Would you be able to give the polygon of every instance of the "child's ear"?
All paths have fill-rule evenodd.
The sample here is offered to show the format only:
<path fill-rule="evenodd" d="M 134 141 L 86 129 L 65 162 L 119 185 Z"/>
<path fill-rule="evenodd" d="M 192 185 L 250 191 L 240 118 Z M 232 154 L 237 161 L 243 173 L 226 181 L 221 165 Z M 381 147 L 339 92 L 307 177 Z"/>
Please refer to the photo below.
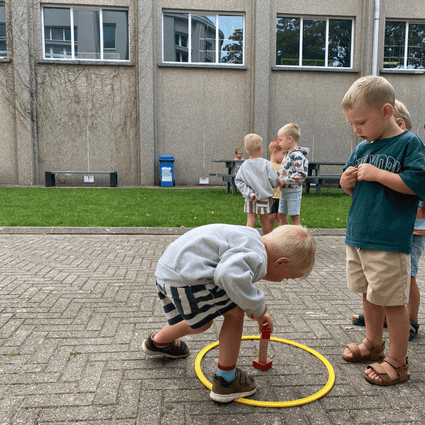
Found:
<path fill-rule="evenodd" d="M 404 119 L 402 118 L 397 118 L 396 121 L 397 125 L 403 130 L 406 130 L 406 124 Z"/>
<path fill-rule="evenodd" d="M 382 110 L 384 117 L 384 119 L 388 119 L 387 120 L 391 118 L 392 115 L 393 117 L 394 111 L 393 106 L 389 103 L 387 103 L 383 105 Z"/>
<path fill-rule="evenodd" d="M 290 259 L 287 257 L 282 257 L 278 258 L 275 262 L 275 265 L 278 265 L 279 266 L 283 264 L 288 264 L 290 263 Z"/>

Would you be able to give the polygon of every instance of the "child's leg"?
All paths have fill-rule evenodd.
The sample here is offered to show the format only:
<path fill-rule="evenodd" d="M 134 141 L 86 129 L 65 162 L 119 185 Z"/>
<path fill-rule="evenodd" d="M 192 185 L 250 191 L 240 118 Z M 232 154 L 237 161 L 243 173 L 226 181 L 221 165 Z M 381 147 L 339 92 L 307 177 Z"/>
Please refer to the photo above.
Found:
<path fill-rule="evenodd" d="M 393 306 L 391 307 L 384 307 L 388 329 L 390 346 L 388 356 L 400 364 L 405 366 L 408 345 L 409 325 L 407 310 L 404 306 Z M 384 361 L 381 365 L 390 378 L 395 378 L 397 374 L 393 367 Z M 371 369 L 367 369 L 364 373 L 374 380 L 379 381 L 382 380 L 375 371 Z"/>
<path fill-rule="evenodd" d="M 257 214 L 253 213 L 247 213 L 247 220 L 246 227 L 250 227 L 254 228 L 257 221 Z"/>
<path fill-rule="evenodd" d="M 279 212 L 278 217 L 278 226 L 284 225 L 288 225 L 289 223 L 286 214 L 280 214 Z"/>
<path fill-rule="evenodd" d="M 414 320 L 412 321 L 418 322 L 418 312 L 420 304 L 420 292 L 416 281 L 416 277 L 412 276 L 411 275 L 410 293 L 409 297 L 409 301 L 406 307 L 407 307 L 408 315 L 409 319 Z"/>
<path fill-rule="evenodd" d="M 384 308 L 380 306 L 370 303 L 366 298 L 366 294 L 363 294 L 363 304 L 364 314 L 366 325 L 366 337 L 372 342 L 375 347 L 382 346 L 383 336 Z M 370 351 L 362 342 L 359 346 L 360 352 L 362 356 L 368 355 Z M 347 347 L 344 351 L 345 357 L 349 358 L 353 358 L 353 353 Z"/>
<path fill-rule="evenodd" d="M 241 308 L 237 306 L 223 315 L 224 319 L 219 336 L 219 353 L 218 362 L 220 366 L 227 368 L 234 367 L 236 364 L 239 354 L 243 329 L 244 316 L 244 312 Z"/>
<path fill-rule="evenodd" d="M 260 214 L 260 222 L 262 227 L 263 235 L 270 233 L 273 229 L 273 224 L 270 223 L 270 216 L 273 214 Z"/>
<path fill-rule="evenodd" d="M 202 333 L 209 329 L 212 325 L 213 321 L 212 321 L 201 327 L 196 329 L 192 329 L 184 320 L 174 325 L 167 325 L 162 328 L 159 332 L 155 334 L 154 339 L 155 343 L 160 344 L 166 344 L 171 343 L 177 339 L 185 336 L 191 334 L 195 334 Z"/>
<path fill-rule="evenodd" d="M 300 216 L 298 215 L 291 215 L 292 224 L 295 225 L 300 225 Z"/>

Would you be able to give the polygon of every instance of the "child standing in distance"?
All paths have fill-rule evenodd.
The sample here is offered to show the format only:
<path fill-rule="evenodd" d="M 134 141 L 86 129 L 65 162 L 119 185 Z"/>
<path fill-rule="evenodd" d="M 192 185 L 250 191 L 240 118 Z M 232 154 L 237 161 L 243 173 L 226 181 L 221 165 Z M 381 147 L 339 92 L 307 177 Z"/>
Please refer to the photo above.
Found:
<path fill-rule="evenodd" d="M 406 306 L 410 323 L 409 334 L 409 342 L 416 338 L 419 329 L 418 314 L 420 303 L 420 293 L 416 278 L 419 264 L 419 260 L 425 247 L 425 203 L 421 200 L 417 213 L 413 234 L 412 242 L 411 265 L 411 273 L 410 286 L 409 301 Z M 412 122 L 410 114 L 404 104 L 396 99 L 393 114 L 397 124 L 403 130 L 412 131 Z M 364 314 L 362 312 L 357 315 L 353 315 L 353 324 L 364 326 Z"/>
<path fill-rule="evenodd" d="M 355 133 L 363 139 L 353 151 L 344 168 L 340 183 L 345 192 L 353 196 L 347 222 L 346 237 L 348 285 L 352 291 L 363 294 L 363 307 L 366 326 L 366 337 L 360 345 L 350 343 L 341 354 L 346 361 L 359 362 L 384 359 L 382 363 L 373 363 L 363 374 L 366 380 L 375 385 L 392 385 L 409 380 L 407 352 L 409 329 L 409 322 L 406 306 L 409 297 L 410 277 L 410 256 L 413 230 L 419 197 L 425 199 L 425 148 L 419 137 L 412 133 L 404 131 L 397 125 L 393 115 L 395 100 L 394 88 L 383 77 L 367 76 L 356 81 L 345 94 L 341 106 L 347 122 L 351 124 Z M 388 356 L 384 358 L 383 328 L 384 316 L 386 316 L 390 343 Z"/>
<path fill-rule="evenodd" d="M 270 142 L 268 149 L 270 157 L 270 162 L 278 174 L 279 176 L 279 173 L 284 154 L 284 152 L 280 144 L 279 139 L 275 139 Z M 278 214 L 280 194 L 280 187 L 274 188 L 274 194 L 272 200 L 272 205 L 270 217 L 271 227 L 272 229 L 276 220 L 277 226 L 281 226 L 283 224 L 282 215 Z"/>
<path fill-rule="evenodd" d="M 284 152 L 284 156 L 280 170 L 280 180 L 279 185 L 281 188 L 279 207 L 279 213 L 281 224 L 289 224 L 287 216 L 289 214 L 294 225 L 300 225 L 300 212 L 302 192 L 302 184 L 308 173 L 308 162 L 305 157 L 309 152 L 308 148 L 299 147 L 298 143 L 300 136 L 300 129 L 298 125 L 294 123 L 289 123 L 282 127 L 278 132 L 278 137 L 280 141 L 280 145 Z"/>
<path fill-rule="evenodd" d="M 235 163 L 235 172 L 237 173 L 244 160 L 243 157 L 243 152 L 241 148 L 237 148 L 235 151 L 235 156 L 234 160 L 238 162 Z"/>
<path fill-rule="evenodd" d="M 273 228 L 270 224 L 270 220 L 269 216 L 271 212 L 272 198 L 274 193 L 273 188 L 277 187 L 279 182 L 279 178 L 271 163 L 262 157 L 263 150 L 262 146 L 263 140 L 259 135 L 253 133 L 245 136 L 244 141 L 244 149 L 249 155 L 249 159 L 242 164 L 236 176 L 235 181 L 237 187 L 245 199 L 244 212 L 247 213 L 247 227 L 254 227 L 256 222 L 256 215 L 259 213 L 263 234 L 271 232 Z"/>
<path fill-rule="evenodd" d="M 152 334 L 143 342 L 142 349 L 144 354 L 174 358 L 183 358 L 189 356 L 189 348 L 180 338 L 190 334 L 203 333 L 211 327 L 215 318 L 219 316 L 224 317 L 219 337 L 219 348 L 217 372 L 214 376 L 212 389 L 210 396 L 215 402 L 226 403 L 241 397 L 252 395 L 257 387 L 252 378 L 236 367 L 240 348 L 243 329 L 244 313 L 258 324 L 259 332 L 265 321 L 273 331 L 273 320 L 267 312 L 264 292 L 255 285 L 261 278 L 277 283 L 286 278 L 306 278 L 313 268 L 315 257 L 315 243 L 311 233 L 301 226 L 283 226 L 262 237 L 257 230 L 248 227 L 223 224 L 212 224 L 196 228 L 186 233 L 168 246 L 158 263 L 155 275 L 158 295 L 169 323 L 158 332 Z"/>

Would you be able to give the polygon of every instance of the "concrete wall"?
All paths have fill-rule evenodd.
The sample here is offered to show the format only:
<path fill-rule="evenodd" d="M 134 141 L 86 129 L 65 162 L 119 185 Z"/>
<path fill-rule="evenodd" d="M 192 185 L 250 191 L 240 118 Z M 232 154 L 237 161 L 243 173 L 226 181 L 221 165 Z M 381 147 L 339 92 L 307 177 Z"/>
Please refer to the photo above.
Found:
<path fill-rule="evenodd" d="M 5 1 L 7 22 L 8 58 L 0 61 L 0 184 L 44 185 L 44 172 L 48 170 L 117 170 L 119 186 L 159 184 L 159 156 L 165 154 L 175 156 L 174 177 L 177 184 L 197 184 L 200 177 L 208 177 L 211 172 L 227 172 L 222 164 L 211 163 L 214 158 L 233 158 L 235 148 L 242 146 L 244 134 L 255 132 L 263 136 L 265 157 L 268 142 L 275 137 L 278 129 L 288 122 L 298 122 L 302 133 L 300 144 L 311 149 L 309 160 L 344 161 L 358 142 L 340 109 L 340 101 L 348 88 L 357 78 L 372 73 L 374 2 L 366 0 L 338 1 L 301 0 L 293 3 L 281 0 L 116 0 L 56 0 L 48 5 L 120 6 L 129 8 L 130 62 L 122 64 L 48 61 L 42 58 L 41 0 Z M 245 16 L 245 65 L 234 67 L 162 63 L 162 11 L 206 13 L 236 13 Z M 284 69 L 276 66 L 276 19 L 278 15 L 321 17 L 354 18 L 355 25 L 353 69 Z M 398 98 L 405 103 L 412 115 L 415 131 L 425 140 L 424 120 L 425 112 L 425 75 L 422 70 L 403 72 L 382 69 L 385 19 L 418 19 L 425 23 L 425 3 L 421 0 L 381 0 L 378 65 L 379 73 L 394 85 Z M 80 183 L 81 177 L 62 180 L 67 183 Z M 210 184 L 223 184 L 219 178 L 210 177 Z"/>

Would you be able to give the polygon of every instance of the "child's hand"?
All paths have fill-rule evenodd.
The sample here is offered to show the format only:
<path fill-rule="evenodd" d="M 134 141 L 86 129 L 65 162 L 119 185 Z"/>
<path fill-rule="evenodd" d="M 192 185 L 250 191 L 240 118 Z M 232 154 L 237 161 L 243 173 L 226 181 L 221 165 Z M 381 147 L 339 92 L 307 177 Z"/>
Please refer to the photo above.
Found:
<path fill-rule="evenodd" d="M 257 202 L 257 198 L 258 200 L 257 195 L 253 195 L 252 198 L 252 200 L 253 202 Z"/>
<path fill-rule="evenodd" d="M 340 184 L 343 189 L 348 193 L 348 191 L 352 192 L 352 190 L 354 187 L 357 181 L 358 175 L 358 170 L 356 167 L 352 167 L 350 166 L 342 175 L 340 180 Z"/>
<path fill-rule="evenodd" d="M 279 182 L 279 187 L 284 187 L 285 185 L 285 180 L 284 179 L 280 179 Z"/>
<path fill-rule="evenodd" d="M 259 332 L 261 333 L 264 322 L 266 322 L 272 333 L 273 331 L 273 321 L 270 315 L 266 313 L 267 311 L 267 306 L 266 308 L 262 315 L 258 316 L 259 317 L 252 316 L 252 319 L 258 322 Z"/>
<path fill-rule="evenodd" d="M 363 163 L 365 164 L 360 164 L 358 167 L 357 178 L 358 180 L 373 181 L 378 181 L 378 177 L 381 170 L 371 164 Z"/>

